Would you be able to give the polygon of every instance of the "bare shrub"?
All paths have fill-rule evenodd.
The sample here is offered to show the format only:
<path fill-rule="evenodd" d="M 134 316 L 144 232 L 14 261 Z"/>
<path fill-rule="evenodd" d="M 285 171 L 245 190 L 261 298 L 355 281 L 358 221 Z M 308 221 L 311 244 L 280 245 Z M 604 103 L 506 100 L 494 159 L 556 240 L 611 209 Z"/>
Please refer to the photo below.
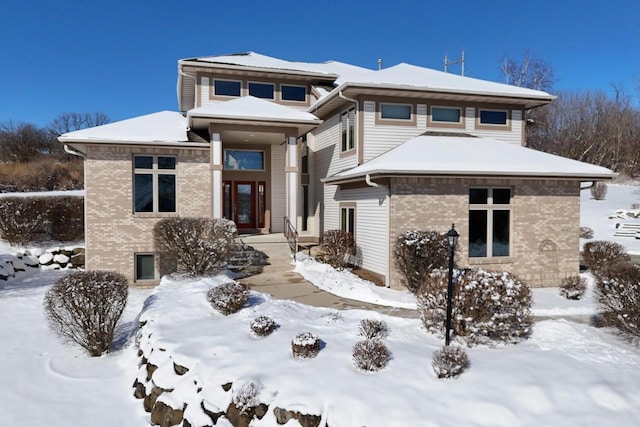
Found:
<path fill-rule="evenodd" d="M 83 188 L 83 163 L 82 159 L 73 159 L 69 161 L 57 161 L 48 156 L 42 156 L 42 157 L 28 163 L 0 163 L 0 180 L 7 189 L 11 191 L 29 192 L 53 190 L 74 190 Z"/>
<path fill-rule="evenodd" d="M 265 316 L 259 316 L 252 321 L 250 325 L 251 330 L 255 335 L 260 336 L 267 336 L 274 332 L 278 325 L 274 320 L 269 317 Z"/>
<path fill-rule="evenodd" d="M 590 239 L 593 238 L 594 234 L 594 230 L 592 228 L 588 227 L 580 227 L 580 238 L 586 239 Z"/>
<path fill-rule="evenodd" d="M 295 336 L 291 342 L 292 355 L 296 358 L 312 358 L 316 357 L 320 350 L 320 339 L 315 335 L 309 332 L 301 332 Z"/>
<path fill-rule="evenodd" d="M 389 331 L 386 322 L 382 320 L 368 319 L 364 319 L 360 321 L 358 329 L 358 334 L 366 339 L 382 339 L 388 336 Z"/>
<path fill-rule="evenodd" d="M 237 390 L 233 390 L 232 401 L 241 415 L 253 415 L 253 411 L 259 404 L 258 396 L 260 387 L 253 382 L 250 382 L 243 385 Z"/>
<path fill-rule="evenodd" d="M 83 240 L 84 236 L 84 199 L 81 197 L 52 197 L 44 200 L 50 202 L 47 217 L 50 224 L 50 228 L 49 232 L 51 239 L 63 242 L 69 242 Z"/>
<path fill-rule="evenodd" d="M 37 241 L 42 240 L 46 232 L 46 210 L 43 213 L 42 204 L 38 199 L 32 198 L 15 198 L 13 197 L 0 199 L 0 238 L 11 245 L 23 245 Z"/>
<path fill-rule="evenodd" d="M 450 249 L 447 241 L 446 234 L 440 233 L 436 231 L 422 231 L 414 230 L 403 232 L 397 239 L 394 245 L 393 252 L 395 264 L 401 276 L 401 281 L 413 294 L 417 293 L 431 271 L 436 268 L 443 268 L 447 266 Z"/>
<path fill-rule="evenodd" d="M 604 268 L 596 279 L 595 298 L 601 311 L 601 318 L 605 326 L 612 326 L 616 328 L 624 335 L 631 338 L 640 338 L 640 267 L 627 262 L 618 262 Z"/>
<path fill-rule="evenodd" d="M 608 266 L 618 262 L 630 262 L 630 258 L 623 246 L 618 243 L 607 241 L 595 241 L 585 243 L 583 247 L 582 256 L 584 262 L 588 268 L 592 271 L 595 276 L 599 275 L 599 271 Z"/>
<path fill-rule="evenodd" d="M 326 263 L 339 270 L 343 269 L 350 263 L 350 256 L 356 254 L 356 248 L 354 239 L 352 233 L 342 230 L 328 230 L 323 235 L 321 240 L 320 249 L 323 253 L 323 259 Z"/>
<path fill-rule="evenodd" d="M 468 345 L 504 343 L 517 343 L 530 333 L 532 321 L 531 316 L 531 308 L 532 300 L 530 286 L 509 272 L 489 272 L 481 270 L 461 270 L 455 280 L 454 293 L 452 297 L 452 328 L 453 336 L 465 341 Z M 423 324 L 428 331 L 444 336 L 445 330 L 448 272 L 444 269 L 435 269 L 428 277 L 418 296 L 418 306 Z"/>
<path fill-rule="evenodd" d="M 209 290 L 207 296 L 208 300 L 215 309 L 224 315 L 229 315 L 235 313 L 241 309 L 247 300 L 249 296 L 248 288 L 246 284 L 234 282 L 230 282 L 215 287 Z"/>
<path fill-rule="evenodd" d="M 372 372 L 381 370 L 386 366 L 391 354 L 387 347 L 381 340 L 375 339 L 366 339 L 355 344 L 352 351 L 352 357 L 355 367 L 361 370 Z"/>
<path fill-rule="evenodd" d="M 449 378 L 458 376 L 460 374 L 468 367 L 469 363 L 468 357 L 465 350 L 461 347 L 457 346 L 445 346 L 433 353 L 432 366 L 434 371 L 439 378 Z"/>
<path fill-rule="evenodd" d="M 153 231 L 156 252 L 167 254 L 175 258 L 177 265 L 177 271 L 195 276 L 214 274 L 227 265 L 235 248 L 235 239 L 237 235 L 237 230 L 234 222 L 224 219 L 198 218 L 166 218 L 157 222 Z"/>
<path fill-rule="evenodd" d="M 590 189 L 591 194 L 594 199 L 597 200 L 604 200 L 605 197 L 607 192 L 608 188 L 607 184 L 603 182 L 596 182 Z"/>
<path fill-rule="evenodd" d="M 587 282 L 585 278 L 580 276 L 574 275 L 575 276 L 570 276 L 563 279 L 559 291 L 560 295 L 568 299 L 574 300 L 578 300 L 582 298 L 587 288 Z"/>
<path fill-rule="evenodd" d="M 112 342 L 115 329 L 127 302 L 128 286 L 126 278 L 118 273 L 107 271 L 83 271 L 71 273 L 57 280 L 47 292 L 44 299 L 44 306 L 45 314 L 51 329 L 65 340 L 79 345 L 83 348 L 92 356 L 99 356 L 109 349 Z"/>

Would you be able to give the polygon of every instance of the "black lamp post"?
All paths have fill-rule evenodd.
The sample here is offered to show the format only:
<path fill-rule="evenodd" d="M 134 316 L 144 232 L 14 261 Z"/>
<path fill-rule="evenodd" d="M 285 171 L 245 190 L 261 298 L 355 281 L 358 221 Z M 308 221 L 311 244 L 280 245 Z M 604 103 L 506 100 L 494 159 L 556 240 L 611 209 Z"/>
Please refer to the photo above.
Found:
<path fill-rule="evenodd" d="M 450 342 L 451 319 L 452 315 L 453 274 L 454 258 L 454 253 L 459 236 L 458 232 L 454 229 L 454 223 L 451 228 L 447 233 L 447 237 L 450 249 L 449 260 L 449 270 L 447 294 L 447 307 L 445 329 L 446 327 L 445 345 L 448 346 Z"/>

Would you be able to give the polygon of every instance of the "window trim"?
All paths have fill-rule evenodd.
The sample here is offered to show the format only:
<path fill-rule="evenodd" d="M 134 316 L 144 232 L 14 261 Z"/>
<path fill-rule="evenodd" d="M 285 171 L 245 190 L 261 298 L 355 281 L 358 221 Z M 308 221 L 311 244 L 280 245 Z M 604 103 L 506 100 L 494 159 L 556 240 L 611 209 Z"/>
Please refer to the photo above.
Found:
<path fill-rule="evenodd" d="M 489 108 L 480 107 L 476 108 L 475 127 L 476 129 L 497 130 L 512 130 L 511 110 L 504 108 Z M 481 123 L 481 112 L 484 111 L 506 112 L 506 124 L 497 124 Z"/>
<path fill-rule="evenodd" d="M 429 127 L 452 128 L 465 128 L 466 114 L 466 107 L 453 105 L 439 104 L 428 104 L 427 125 Z M 455 122 L 441 121 L 433 120 L 432 112 L 434 108 L 449 109 L 451 110 L 456 109 L 460 112 L 459 121 Z"/>
<path fill-rule="evenodd" d="M 375 124 L 378 125 L 416 126 L 417 122 L 416 105 L 413 103 L 393 102 L 381 101 L 376 103 L 376 107 Z M 407 119 L 382 118 L 382 106 L 387 105 L 410 106 L 410 117 Z"/>
<path fill-rule="evenodd" d="M 138 154 L 134 153 L 132 157 L 132 212 L 134 216 L 152 216 L 157 217 L 176 216 L 178 213 L 178 158 L 176 155 L 154 154 Z M 152 181 L 153 205 L 151 212 L 136 211 L 136 175 L 152 175 Z M 159 175 L 172 175 L 174 178 L 174 211 L 160 211 L 159 200 Z M 135 168 L 135 161 L 136 157 L 152 157 L 152 169 Z M 160 169 L 158 166 L 158 158 L 165 157 L 175 159 L 175 168 L 171 169 Z"/>
<path fill-rule="evenodd" d="M 156 254 L 152 252 L 135 252 L 134 255 L 134 282 L 138 283 L 141 282 L 147 282 L 156 281 L 159 279 L 157 259 Z M 139 274 L 138 269 L 138 256 L 151 256 L 153 260 L 153 278 L 139 278 L 138 275 Z"/>
<path fill-rule="evenodd" d="M 467 235 L 469 244 L 468 245 L 467 256 L 470 264 L 477 263 L 481 263 L 486 260 L 499 261 L 509 261 L 513 255 L 513 215 L 514 209 L 512 201 L 514 194 L 514 188 L 510 186 L 470 186 L 468 192 L 468 214 L 467 219 L 469 222 L 469 213 L 472 211 L 487 211 L 486 226 L 486 256 L 471 256 L 471 240 L 469 235 Z M 493 255 L 493 211 L 509 211 L 509 250 L 507 255 Z M 486 205 L 481 203 L 472 204 L 470 200 L 470 192 L 475 189 L 486 189 L 488 192 Z M 493 194 L 494 190 L 502 190 L 507 189 L 510 191 L 509 204 L 499 204 L 493 203 Z M 468 223 L 469 233 L 471 233 L 471 224 Z"/>
<path fill-rule="evenodd" d="M 357 225 L 356 206 L 356 202 L 344 202 L 339 204 L 338 216 L 338 220 L 339 224 L 338 225 L 340 230 L 351 232 L 355 240 Z M 346 210 L 347 211 L 346 216 L 347 214 L 347 223 L 349 222 L 349 211 L 353 211 L 353 230 L 349 230 L 347 224 L 343 224 L 343 217 L 342 213 Z"/>
<path fill-rule="evenodd" d="M 275 100 L 276 100 L 276 83 L 273 82 L 259 81 L 248 80 L 246 86 L 246 90 L 247 96 L 253 96 L 260 99 Z M 254 95 L 251 95 L 251 85 L 253 84 L 266 85 L 273 87 L 272 95 L 270 98 L 266 97 L 258 97 Z"/>
<path fill-rule="evenodd" d="M 358 118 L 356 108 L 352 107 L 342 111 L 339 116 L 340 131 L 339 134 L 339 142 L 340 154 L 341 156 L 354 154 L 356 151 L 357 143 L 356 139 L 357 129 L 357 122 Z M 347 136 L 346 149 L 343 149 L 343 134 L 345 131 L 343 128 L 343 118 L 345 115 L 347 118 L 347 125 L 346 134 Z M 353 124 L 349 120 L 349 113 L 353 110 Z M 353 137 L 351 138 L 348 136 L 350 135 L 349 131 L 352 124 L 353 130 Z"/>
<path fill-rule="evenodd" d="M 300 85 L 285 83 L 280 83 L 278 92 L 279 96 L 278 100 L 284 103 L 291 103 L 297 105 L 308 105 L 308 101 L 309 95 L 308 87 L 305 85 Z M 303 88 L 305 92 L 305 100 L 284 99 L 283 92 L 283 87 L 292 87 Z"/>
<path fill-rule="evenodd" d="M 228 171 L 251 172 L 266 172 L 266 155 L 265 150 L 255 149 L 228 148 L 223 149 L 222 162 L 223 170 Z M 232 151 L 236 152 L 240 151 L 247 152 L 262 153 L 262 169 L 238 169 L 226 168 L 226 154 L 228 151 Z"/>
<path fill-rule="evenodd" d="M 243 81 L 241 80 L 210 77 L 210 81 L 209 85 L 210 89 L 210 99 L 222 98 L 223 99 L 234 99 L 239 98 L 243 96 Z M 220 95 L 215 93 L 215 81 L 220 81 L 231 82 L 240 84 L 240 94 L 236 96 L 237 95 Z"/>

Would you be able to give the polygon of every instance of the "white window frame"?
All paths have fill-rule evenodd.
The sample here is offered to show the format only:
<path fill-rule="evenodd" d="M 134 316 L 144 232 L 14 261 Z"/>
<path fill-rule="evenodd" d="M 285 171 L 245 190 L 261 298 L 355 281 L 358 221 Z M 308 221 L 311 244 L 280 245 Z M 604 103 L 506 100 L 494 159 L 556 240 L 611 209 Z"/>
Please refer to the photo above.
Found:
<path fill-rule="evenodd" d="M 346 231 L 351 233 L 355 238 L 356 224 L 356 205 L 353 203 L 348 203 L 346 204 L 341 204 L 339 208 L 339 224 L 340 230 Z M 353 225 L 351 230 L 349 226 L 349 222 L 350 212 L 353 218 Z M 346 218 L 346 223 L 344 219 L 344 218 Z"/>
<path fill-rule="evenodd" d="M 355 151 L 356 145 L 356 133 L 357 119 L 355 106 L 344 111 L 340 115 L 340 153 L 346 153 Z M 353 120 L 351 121 L 350 115 L 353 111 Z M 343 139 L 346 138 L 345 144 L 343 144 Z M 354 132 L 349 132 L 352 128 Z"/>
<path fill-rule="evenodd" d="M 231 171 L 254 172 L 265 172 L 266 155 L 264 150 L 241 149 L 233 148 L 223 149 L 223 156 L 222 163 L 223 161 L 223 166 L 226 165 L 227 152 L 231 151 L 238 152 L 245 152 L 262 153 L 262 169 L 243 169 L 225 168 L 225 170 Z"/>
<path fill-rule="evenodd" d="M 470 198 L 469 201 L 469 212 L 474 211 L 487 211 L 486 237 L 486 256 L 472 256 L 471 251 L 472 242 L 469 235 L 469 249 L 468 254 L 470 261 L 479 259 L 494 258 L 503 259 L 512 256 L 513 238 L 512 230 L 513 224 L 513 209 L 512 204 L 513 192 L 513 188 L 509 187 L 487 187 L 479 186 L 469 188 L 469 198 L 472 190 L 488 190 L 487 204 L 472 204 Z M 509 253 L 506 255 L 493 255 L 493 217 L 494 211 L 509 211 L 509 238 L 508 243 Z M 494 190 L 509 190 L 509 204 L 494 204 L 493 199 L 493 194 Z M 471 233 L 471 224 L 469 224 L 469 233 Z"/>
<path fill-rule="evenodd" d="M 178 211 L 178 194 L 177 177 L 178 161 L 177 156 L 173 155 L 141 154 L 134 154 L 132 159 L 133 173 L 133 180 L 132 184 L 133 190 L 133 194 L 132 207 L 134 215 L 157 214 L 176 214 Z M 136 175 L 152 175 L 152 186 L 153 204 L 151 212 L 136 210 L 136 186 L 135 181 Z M 158 180 L 160 175 L 174 175 L 174 211 L 159 211 L 159 201 L 160 197 Z M 158 166 L 158 157 L 173 158 L 175 161 L 175 168 L 171 169 L 160 169 Z M 135 161 L 136 157 L 152 157 L 152 168 L 135 168 Z"/>

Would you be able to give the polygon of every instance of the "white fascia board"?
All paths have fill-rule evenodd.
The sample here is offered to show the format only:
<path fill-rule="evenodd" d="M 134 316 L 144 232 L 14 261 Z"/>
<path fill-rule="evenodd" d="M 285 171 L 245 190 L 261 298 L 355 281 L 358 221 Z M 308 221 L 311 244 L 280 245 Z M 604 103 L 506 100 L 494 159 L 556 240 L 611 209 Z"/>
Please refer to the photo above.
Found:
<path fill-rule="evenodd" d="M 277 68 L 259 67 L 244 65 L 240 65 L 212 62 L 183 59 L 178 61 L 179 64 L 186 65 L 193 67 L 234 70 L 243 71 L 247 71 L 264 72 L 274 74 L 284 74 L 317 78 L 324 80 L 332 80 L 334 81 L 339 78 L 339 75 L 332 73 L 313 72 L 309 71 L 298 70 Z"/>
<path fill-rule="evenodd" d="M 182 147 L 189 148 L 209 148 L 209 143 L 203 143 L 183 141 L 140 141 L 118 140 L 94 139 L 75 139 L 67 138 L 60 136 L 62 137 L 58 137 L 58 141 L 66 144 L 107 145 L 118 145 L 141 146 L 153 146 L 174 147 L 178 148 Z"/>

